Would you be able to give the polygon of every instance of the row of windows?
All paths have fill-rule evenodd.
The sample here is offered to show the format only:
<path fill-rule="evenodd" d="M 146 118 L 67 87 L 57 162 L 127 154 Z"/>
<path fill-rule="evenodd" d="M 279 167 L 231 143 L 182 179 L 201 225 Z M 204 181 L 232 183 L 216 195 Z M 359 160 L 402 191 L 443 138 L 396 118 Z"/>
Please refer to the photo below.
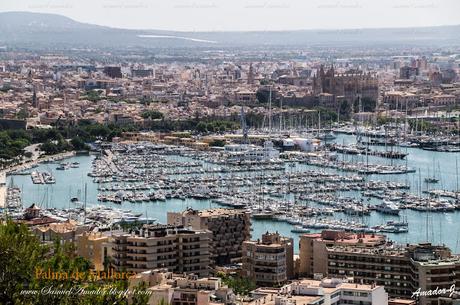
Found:
<path fill-rule="evenodd" d="M 343 295 L 346 296 L 364 297 L 368 297 L 369 295 L 369 293 L 365 292 L 346 291 L 343 291 Z"/>

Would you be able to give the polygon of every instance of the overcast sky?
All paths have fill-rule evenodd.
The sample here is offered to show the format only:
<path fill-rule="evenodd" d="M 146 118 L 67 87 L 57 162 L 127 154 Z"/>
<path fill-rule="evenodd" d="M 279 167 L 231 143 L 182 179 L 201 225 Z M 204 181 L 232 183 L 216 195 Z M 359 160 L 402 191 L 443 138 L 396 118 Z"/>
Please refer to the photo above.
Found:
<path fill-rule="evenodd" d="M 404 27 L 460 24 L 460 0 L 0 0 L 0 11 L 25 11 L 55 13 L 65 15 L 78 21 L 115 27 L 137 29 L 157 29 L 190 31 L 253 30 L 284 30 L 317 29 L 371 28 L 380 27 Z"/>

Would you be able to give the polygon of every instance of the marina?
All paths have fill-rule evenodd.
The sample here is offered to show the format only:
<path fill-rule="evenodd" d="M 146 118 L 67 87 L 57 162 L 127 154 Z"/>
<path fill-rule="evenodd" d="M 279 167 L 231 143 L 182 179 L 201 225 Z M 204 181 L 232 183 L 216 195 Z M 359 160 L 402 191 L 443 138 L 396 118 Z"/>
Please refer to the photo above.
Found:
<path fill-rule="evenodd" d="M 56 181 L 54 177 L 51 173 L 47 171 L 41 172 L 36 171 L 32 171 L 30 174 L 32 181 L 35 184 L 52 184 L 56 183 Z"/>
<path fill-rule="evenodd" d="M 200 209 L 220 206 L 247 209 L 252 215 L 254 236 L 272 228 L 296 238 L 300 234 L 328 229 L 387 234 L 393 239 L 402 242 L 410 240 L 424 241 L 428 239 L 438 242 L 449 243 L 454 250 L 456 246 L 441 233 L 454 230 L 458 234 L 455 224 L 460 218 L 456 168 L 440 169 L 444 174 L 437 184 L 426 183 L 433 157 L 442 160 L 443 153 L 423 150 L 418 148 L 406 148 L 407 159 L 391 159 L 378 156 L 340 154 L 336 152 L 335 164 L 351 166 L 366 166 L 370 169 L 380 169 L 367 172 L 323 165 L 311 160 L 328 160 L 327 153 L 303 154 L 292 152 L 281 153 L 280 158 L 267 161 L 248 158 L 239 161 L 225 162 L 228 157 L 220 151 L 199 151 L 186 147 L 147 143 L 135 144 L 113 144 L 110 150 L 103 150 L 101 154 L 73 157 L 59 163 L 42 163 L 31 172 L 31 177 L 54 177 L 55 184 L 40 183 L 34 185 L 31 179 L 23 175 L 8 176 L 8 182 L 13 178 L 16 189 L 33 188 L 35 192 L 21 192 L 23 206 L 35 203 L 55 214 L 57 209 L 74 210 L 73 215 L 80 215 L 83 204 L 83 191 L 87 185 L 87 208 L 107 207 L 129 211 L 146 219 L 150 216 L 160 222 L 166 222 L 166 211 L 172 210 L 179 211 L 189 207 Z M 355 137 L 339 134 L 335 142 L 354 145 Z M 415 170 L 405 171 L 387 171 L 396 168 L 410 168 Z M 293 153 L 291 158 L 281 158 L 287 153 Z M 69 167 L 64 170 L 58 168 L 64 165 Z"/>
<path fill-rule="evenodd" d="M 20 6 L 11 1 L 0 15 L 2 34 L 0 52 L 0 207 L 1 304 L 246 305 L 439 305 L 458 304 L 460 293 L 453 292 L 460 282 L 460 33 L 454 1 L 435 5 L 348 3 L 187 3 L 183 4 L 68 3 L 63 7 L 47 3 Z"/>

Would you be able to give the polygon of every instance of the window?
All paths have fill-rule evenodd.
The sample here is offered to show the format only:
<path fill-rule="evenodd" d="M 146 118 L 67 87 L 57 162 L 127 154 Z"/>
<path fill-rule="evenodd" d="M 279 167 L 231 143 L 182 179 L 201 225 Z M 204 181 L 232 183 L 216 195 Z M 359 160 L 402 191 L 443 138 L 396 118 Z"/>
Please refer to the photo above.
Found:
<path fill-rule="evenodd" d="M 337 292 L 331 295 L 331 299 L 333 299 L 341 295 L 341 292 Z"/>

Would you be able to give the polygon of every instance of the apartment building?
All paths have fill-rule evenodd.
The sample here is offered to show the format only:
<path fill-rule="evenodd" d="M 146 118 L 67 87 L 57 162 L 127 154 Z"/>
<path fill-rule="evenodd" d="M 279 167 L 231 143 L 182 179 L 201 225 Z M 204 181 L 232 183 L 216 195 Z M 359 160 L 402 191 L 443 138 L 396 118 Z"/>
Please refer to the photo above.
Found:
<path fill-rule="evenodd" d="M 209 231 L 187 229 L 181 226 L 161 225 L 144 225 L 141 229 L 130 234 L 126 233 L 116 234 L 113 235 L 113 245 L 112 249 L 114 265 L 115 270 L 122 270 L 139 272 L 151 269 L 162 268 L 166 268 L 170 271 L 185 273 L 191 273 L 206 277 L 209 273 L 211 234 Z"/>
<path fill-rule="evenodd" d="M 349 276 L 354 277 L 356 281 L 366 283 L 375 283 L 378 285 L 384 285 L 387 292 L 393 297 L 410 297 L 414 291 L 418 288 L 410 261 L 402 247 L 393 247 L 385 246 L 369 248 L 356 247 L 350 246 L 338 245 L 327 248 L 327 253 L 326 258 L 328 262 L 328 269 L 327 274 L 330 276 Z"/>
<path fill-rule="evenodd" d="M 295 281 L 278 289 L 260 288 L 252 292 L 253 300 L 249 302 L 244 302 L 245 305 L 256 305 L 260 304 L 269 305 L 297 305 L 301 304 L 310 305 L 343 305 L 348 304 L 371 305 L 388 305 L 388 296 L 383 286 L 369 285 L 351 283 L 346 279 L 333 279 L 313 280 L 303 280 Z"/>
<path fill-rule="evenodd" d="M 250 236 L 250 217 L 248 213 L 242 210 L 234 209 L 227 209 L 220 208 L 198 211 L 197 210 L 189 209 L 182 212 L 168 212 L 167 217 L 169 225 L 181 225 L 196 230 L 208 230 L 212 232 L 212 260 L 214 264 L 227 264 L 242 257 L 242 245 L 244 241 L 249 240 Z"/>
<path fill-rule="evenodd" d="M 148 305 L 157 305 L 162 303 L 174 305 L 198 305 L 221 304 L 234 304 L 236 299 L 233 291 L 222 283 L 220 278 L 210 277 L 201 278 L 195 275 L 189 275 L 185 276 L 171 273 L 166 269 L 157 269 L 140 273 L 130 279 L 129 287 L 134 288 L 144 282 L 150 291 Z"/>
<path fill-rule="evenodd" d="M 300 236 L 299 245 L 299 268 L 298 272 L 300 276 L 312 277 L 316 275 L 325 276 L 328 270 L 327 257 L 327 247 L 338 245 L 348 245 L 358 247 L 372 248 L 379 245 L 383 245 L 386 241 L 386 237 L 383 235 L 371 234 L 359 234 L 347 232 L 329 230 L 325 230 L 320 233 L 305 234 Z"/>
<path fill-rule="evenodd" d="M 327 249 L 328 271 L 328 276 L 352 276 L 356 282 L 368 284 L 374 283 L 378 285 L 383 285 L 390 296 L 410 298 L 416 290 L 427 291 L 445 288 L 449 289 L 452 285 L 460 284 L 460 259 L 451 255 L 450 250 L 442 246 L 434 246 L 428 243 L 415 245 L 403 245 L 397 246 L 390 243 L 378 247 L 370 248 L 347 246 L 332 246 Z M 439 296 L 425 296 L 419 295 L 418 299 L 419 305 L 437 305 Z"/>
<path fill-rule="evenodd" d="M 105 265 L 108 261 L 108 257 L 112 256 L 112 246 L 109 234 L 104 234 L 100 232 L 84 232 L 84 233 L 76 237 L 76 247 L 77 255 L 81 256 L 89 260 L 92 264 L 94 269 L 100 271 L 104 270 L 106 266 Z"/>
<path fill-rule="evenodd" d="M 352 276 L 356 282 L 368 284 L 374 283 L 378 285 L 383 285 L 390 296 L 410 298 L 417 291 L 431 291 L 444 288 L 449 289 L 454 285 L 458 287 L 460 283 L 460 258 L 452 256 L 449 249 L 443 246 L 434 246 L 428 243 L 423 244 L 399 246 L 388 244 L 371 248 L 348 246 L 333 246 L 327 248 L 328 276 Z M 458 296 L 455 295 L 451 297 L 447 294 L 426 296 L 417 295 L 419 305 L 437 305 L 440 296 L 451 301 Z"/>
<path fill-rule="evenodd" d="M 268 232 L 262 235 L 262 240 L 252 241 L 247 241 L 243 242 L 243 262 L 242 269 L 243 275 L 255 281 L 257 285 L 264 286 L 280 286 L 293 277 L 294 270 L 293 257 L 293 239 L 280 236 L 278 232 L 274 233 Z"/>
<path fill-rule="evenodd" d="M 335 231 L 325 231 L 321 233 L 305 234 L 300 237 L 299 270 L 299 275 L 303 276 L 316 277 L 330 276 L 335 277 L 353 277 L 356 283 L 383 285 L 390 296 L 396 298 L 410 298 L 419 289 L 423 291 L 445 288 L 460 284 L 460 258 L 452 255 L 449 249 L 444 246 L 435 246 L 428 243 L 413 245 L 398 245 L 386 240 L 384 235 L 366 234 L 358 234 Z M 418 300 L 419 305 L 438 305 L 438 296 L 421 296 Z"/>

